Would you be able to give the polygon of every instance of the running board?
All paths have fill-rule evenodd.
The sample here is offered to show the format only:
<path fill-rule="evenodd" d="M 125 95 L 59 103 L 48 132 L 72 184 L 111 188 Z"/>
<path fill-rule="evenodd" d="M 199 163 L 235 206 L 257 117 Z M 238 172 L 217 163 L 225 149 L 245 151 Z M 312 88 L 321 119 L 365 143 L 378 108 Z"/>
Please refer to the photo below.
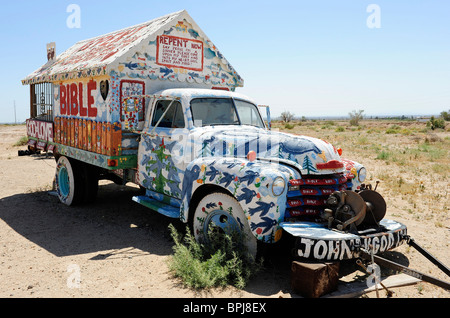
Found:
<path fill-rule="evenodd" d="M 180 209 L 153 199 L 146 196 L 135 196 L 131 199 L 138 203 L 159 213 L 171 218 L 177 218 L 177 220 L 180 216 Z"/>

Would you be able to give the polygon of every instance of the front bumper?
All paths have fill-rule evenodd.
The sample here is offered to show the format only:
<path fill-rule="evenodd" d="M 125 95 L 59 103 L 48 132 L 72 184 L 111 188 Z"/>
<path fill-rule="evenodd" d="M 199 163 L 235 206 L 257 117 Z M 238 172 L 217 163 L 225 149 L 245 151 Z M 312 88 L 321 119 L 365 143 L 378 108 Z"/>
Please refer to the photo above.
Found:
<path fill-rule="evenodd" d="M 297 238 L 296 242 L 295 251 L 296 256 L 309 259 L 324 261 L 336 261 L 358 257 L 360 249 L 373 250 L 375 254 L 390 250 L 400 245 L 406 240 L 407 230 L 406 226 L 398 222 L 386 219 L 380 220 L 379 230 L 375 231 L 364 231 L 356 234 L 343 232 L 327 228 L 327 224 L 321 223 L 299 221 L 295 222 L 284 222 L 280 224 L 284 231 Z"/>

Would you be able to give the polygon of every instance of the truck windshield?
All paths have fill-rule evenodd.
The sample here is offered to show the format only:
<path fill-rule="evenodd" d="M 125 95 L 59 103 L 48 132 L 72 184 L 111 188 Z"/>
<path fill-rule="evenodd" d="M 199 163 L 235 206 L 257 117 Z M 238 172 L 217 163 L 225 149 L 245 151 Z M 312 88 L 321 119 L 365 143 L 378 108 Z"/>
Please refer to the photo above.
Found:
<path fill-rule="evenodd" d="M 194 125 L 198 127 L 202 126 L 219 125 L 249 125 L 264 128 L 264 125 L 256 106 L 248 102 L 240 100 L 234 100 L 230 98 L 196 98 L 191 101 L 191 109 L 193 117 Z"/>

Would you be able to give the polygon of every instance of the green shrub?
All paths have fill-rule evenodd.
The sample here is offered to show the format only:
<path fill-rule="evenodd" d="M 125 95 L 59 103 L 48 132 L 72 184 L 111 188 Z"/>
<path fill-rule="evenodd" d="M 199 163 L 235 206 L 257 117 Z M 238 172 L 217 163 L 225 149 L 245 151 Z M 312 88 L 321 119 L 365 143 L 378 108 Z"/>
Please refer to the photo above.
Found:
<path fill-rule="evenodd" d="M 189 228 L 187 228 L 184 240 L 171 223 L 169 227 L 175 245 L 173 246 L 174 254 L 169 263 L 169 267 L 175 277 L 179 277 L 186 286 L 197 289 L 217 287 L 231 285 L 243 290 L 251 277 L 259 271 L 262 267 L 261 262 L 257 263 L 253 260 L 247 257 L 243 248 L 237 248 L 235 242 L 230 235 L 213 236 L 210 229 L 210 237 L 217 238 L 208 246 L 198 243 L 190 232 Z"/>
<path fill-rule="evenodd" d="M 293 129 L 295 125 L 293 124 L 286 123 L 284 127 L 287 129 Z"/>
<path fill-rule="evenodd" d="M 433 115 L 427 123 L 427 127 L 432 129 L 433 130 L 439 128 L 443 129 L 444 127 L 445 129 L 445 121 L 442 117 L 435 119 Z"/>
<path fill-rule="evenodd" d="M 22 146 L 26 145 L 28 141 L 28 137 L 26 136 L 24 136 L 20 138 L 14 145 L 15 146 Z"/>
<path fill-rule="evenodd" d="M 376 158 L 378 160 L 387 160 L 391 159 L 392 155 L 392 153 L 388 151 L 382 150 L 383 151 L 379 152 Z"/>
<path fill-rule="evenodd" d="M 386 130 L 386 134 L 395 134 L 400 133 L 400 131 L 401 127 L 397 125 L 393 125 Z"/>

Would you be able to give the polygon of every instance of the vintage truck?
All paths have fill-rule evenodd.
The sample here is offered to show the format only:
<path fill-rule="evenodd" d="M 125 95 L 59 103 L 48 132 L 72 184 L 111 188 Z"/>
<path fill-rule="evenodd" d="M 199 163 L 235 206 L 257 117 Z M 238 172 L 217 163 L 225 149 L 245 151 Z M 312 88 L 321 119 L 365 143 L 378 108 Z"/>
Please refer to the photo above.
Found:
<path fill-rule="evenodd" d="M 341 260 L 355 257 L 360 248 L 369 248 L 376 253 L 392 249 L 404 241 L 407 229 L 403 224 L 385 218 L 386 203 L 380 194 L 365 183 L 366 169 L 362 164 L 341 157 L 342 151 L 324 140 L 270 130 L 270 113 L 266 107 L 266 116 L 262 116 L 257 103 L 234 90 L 243 86 L 243 80 L 193 20 L 186 11 L 180 11 L 136 26 L 80 42 L 54 58 L 54 46 L 50 44 L 48 62 L 22 81 L 24 85 L 30 85 L 30 118 L 27 122 L 30 149 L 52 152 L 56 160 L 55 188 L 61 202 L 68 205 L 90 202 L 96 198 L 99 179 L 109 179 L 122 184 L 132 182 L 144 190 L 132 200 L 155 211 L 190 224 L 197 239 L 208 242 L 208 229 L 212 227 L 223 233 L 239 233 L 250 254 L 256 256 L 259 245 L 277 243 L 284 234 L 297 238 L 295 247 L 297 256 L 318 260 Z"/>

